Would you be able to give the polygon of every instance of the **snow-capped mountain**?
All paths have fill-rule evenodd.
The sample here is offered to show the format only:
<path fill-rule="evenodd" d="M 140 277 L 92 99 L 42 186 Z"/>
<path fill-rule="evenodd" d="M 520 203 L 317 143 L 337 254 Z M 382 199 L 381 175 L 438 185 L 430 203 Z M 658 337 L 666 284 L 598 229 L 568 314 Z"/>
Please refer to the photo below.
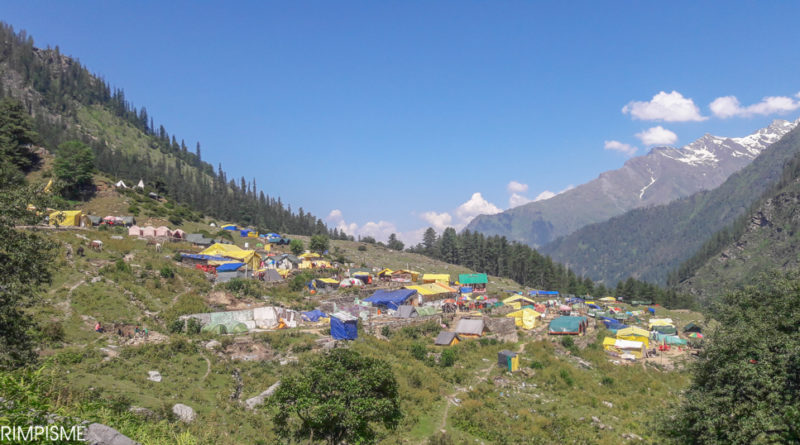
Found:
<path fill-rule="evenodd" d="M 800 124 L 799 119 L 795 121 L 775 120 L 770 125 L 744 137 L 732 138 L 715 136 L 708 134 L 681 148 L 657 147 L 645 155 L 630 159 L 619 169 L 602 173 L 594 180 L 546 200 L 529 203 L 495 215 L 480 215 L 468 225 L 467 229 L 491 235 L 497 234 L 535 246 L 540 246 L 589 224 L 600 222 L 635 208 L 664 204 L 702 190 L 714 189 L 725 181 L 730 175 L 746 166 L 765 149 Z"/>

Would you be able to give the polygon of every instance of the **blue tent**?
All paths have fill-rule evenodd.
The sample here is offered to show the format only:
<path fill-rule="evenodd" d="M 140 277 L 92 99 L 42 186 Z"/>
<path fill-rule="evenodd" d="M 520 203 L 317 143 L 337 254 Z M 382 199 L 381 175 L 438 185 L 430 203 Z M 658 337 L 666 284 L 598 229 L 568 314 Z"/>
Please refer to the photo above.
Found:
<path fill-rule="evenodd" d="M 323 312 L 317 309 L 314 309 L 314 310 L 301 313 L 303 318 L 309 321 L 314 322 L 318 321 L 319 319 L 323 317 L 327 317 L 327 315 Z"/>
<path fill-rule="evenodd" d="M 358 337 L 357 330 L 357 318 L 352 316 L 348 316 L 348 314 L 337 313 L 337 314 L 331 316 L 330 321 L 331 338 L 338 340 L 354 340 Z"/>
<path fill-rule="evenodd" d="M 566 303 L 569 304 L 585 303 L 585 300 L 581 298 L 575 297 L 568 299 Z"/>
<path fill-rule="evenodd" d="M 588 304 L 588 308 L 589 306 L 590 308 L 600 310 L 601 308 L 600 306 L 593 304 Z"/>
<path fill-rule="evenodd" d="M 464 287 L 460 287 L 460 293 L 464 294 L 465 293 L 472 293 L 474 288 L 465 286 Z"/>
<path fill-rule="evenodd" d="M 223 261 L 227 261 L 230 259 L 220 256 L 209 255 L 197 254 L 188 254 L 182 253 L 181 256 L 183 258 L 188 258 L 198 260 L 206 260 Z"/>
<path fill-rule="evenodd" d="M 362 301 L 371 302 L 374 306 L 386 306 L 387 308 L 397 310 L 399 306 L 405 304 L 406 301 L 417 293 L 417 291 L 412 289 L 401 289 L 392 291 L 384 290 L 378 290 L 369 297 Z"/>
<path fill-rule="evenodd" d="M 249 230 L 251 229 L 244 229 L 240 230 L 240 237 L 248 237 L 248 234 L 253 231 Z"/>
<path fill-rule="evenodd" d="M 648 312 L 651 314 L 655 315 L 655 309 L 653 308 L 648 308 Z"/>
<path fill-rule="evenodd" d="M 216 267 L 216 271 L 219 272 L 229 272 L 238 270 L 240 268 L 246 264 L 244 263 L 229 263 L 225 264 L 222 264 Z"/>

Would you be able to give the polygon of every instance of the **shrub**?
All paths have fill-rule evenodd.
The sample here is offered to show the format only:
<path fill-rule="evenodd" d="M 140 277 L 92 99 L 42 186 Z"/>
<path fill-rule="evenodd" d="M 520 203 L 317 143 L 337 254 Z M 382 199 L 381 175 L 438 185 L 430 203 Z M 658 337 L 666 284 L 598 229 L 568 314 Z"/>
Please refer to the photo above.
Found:
<path fill-rule="evenodd" d="M 174 214 L 171 214 L 168 219 L 170 223 L 177 226 L 182 224 L 183 220 L 181 217 Z"/>
<path fill-rule="evenodd" d="M 139 216 L 140 210 L 138 206 L 134 205 L 130 205 L 128 209 L 128 212 L 132 214 L 134 216 Z"/>
<path fill-rule="evenodd" d="M 561 345 L 566 348 L 569 349 L 573 348 L 575 345 L 574 340 L 569 336 L 563 336 L 561 339 Z"/>
<path fill-rule="evenodd" d="M 131 267 L 122 259 L 118 259 L 115 264 L 115 267 L 118 272 L 127 273 L 131 273 Z"/>
<path fill-rule="evenodd" d="M 410 348 L 410 351 L 413 357 L 419 360 L 423 360 L 427 357 L 427 352 L 425 346 L 420 343 L 413 343 Z"/>
<path fill-rule="evenodd" d="M 535 369 L 543 369 L 545 366 L 546 365 L 542 362 L 538 361 L 532 361 L 530 365 L 530 368 Z"/>
<path fill-rule="evenodd" d="M 606 376 L 605 376 L 601 378 L 601 384 L 605 386 L 613 386 L 614 382 L 614 379 L 610 377 Z"/>
<path fill-rule="evenodd" d="M 175 278 L 174 277 L 174 272 L 172 268 L 168 266 L 163 266 L 160 270 L 160 274 L 162 278 L 169 279 Z"/>
<path fill-rule="evenodd" d="M 358 251 L 363 252 L 367 251 L 367 246 L 365 245 L 359 245 L 357 249 Z"/>
<path fill-rule="evenodd" d="M 444 367 L 452 367 L 456 360 L 456 352 L 452 349 L 445 349 L 441 354 L 440 361 L 440 365 Z"/>
<path fill-rule="evenodd" d="M 390 336 L 391 332 L 389 326 L 383 326 L 381 329 L 381 335 L 388 338 Z"/>
<path fill-rule="evenodd" d="M 574 384 L 574 380 L 568 370 L 564 369 L 562 369 L 559 374 L 561 378 L 567 386 L 572 387 Z"/>
<path fill-rule="evenodd" d="M 40 331 L 41 338 L 44 342 L 53 343 L 60 342 L 64 340 L 65 334 L 63 327 L 60 321 L 53 320 L 41 326 Z"/>
<path fill-rule="evenodd" d="M 189 334 L 196 334 L 200 333 L 201 329 L 201 325 L 199 321 L 195 318 L 189 318 L 186 323 L 186 332 Z"/>
<path fill-rule="evenodd" d="M 180 252 L 176 252 L 173 256 L 173 260 L 177 262 L 181 262 L 182 260 L 182 256 Z"/>
<path fill-rule="evenodd" d="M 169 323 L 168 329 L 170 333 L 179 333 L 183 332 L 185 325 L 186 324 L 184 320 L 178 319 L 176 319 Z"/>

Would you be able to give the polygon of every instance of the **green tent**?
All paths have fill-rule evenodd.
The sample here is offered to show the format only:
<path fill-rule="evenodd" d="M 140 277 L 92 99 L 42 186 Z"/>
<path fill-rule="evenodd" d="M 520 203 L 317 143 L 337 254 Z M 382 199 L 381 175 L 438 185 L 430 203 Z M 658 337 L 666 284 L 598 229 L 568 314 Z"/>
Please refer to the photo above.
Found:
<path fill-rule="evenodd" d="M 243 323 L 239 322 L 240 323 L 236 323 L 228 329 L 228 332 L 236 334 L 241 333 L 245 333 L 249 332 L 249 330 L 247 326 Z"/>
<path fill-rule="evenodd" d="M 222 324 L 210 324 L 205 326 L 204 326 L 201 331 L 203 332 L 207 332 L 219 335 L 226 334 L 227 334 L 227 330 L 225 326 Z"/>
<path fill-rule="evenodd" d="M 581 316 L 561 316 L 551 321 L 549 326 L 548 333 L 552 335 L 581 335 L 585 332 L 588 322 L 586 318 Z"/>
<path fill-rule="evenodd" d="M 430 306 L 421 306 L 423 307 L 418 307 L 417 306 L 416 311 L 419 316 L 425 316 L 434 315 L 438 313 L 438 311 L 436 307 Z"/>
<path fill-rule="evenodd" d="M 461 285 L 482 284 L 488 284 L 488 276 L 484 273 L 474 273 L 470 274 L 459 274 L 459 282 Z"/>
<path fill-rule="evenodd" d="M 690 322 L 683 328 L 684 332 L 691 332 L 702 333 L 702 327 L 697 324 L 693 322 Z"/>

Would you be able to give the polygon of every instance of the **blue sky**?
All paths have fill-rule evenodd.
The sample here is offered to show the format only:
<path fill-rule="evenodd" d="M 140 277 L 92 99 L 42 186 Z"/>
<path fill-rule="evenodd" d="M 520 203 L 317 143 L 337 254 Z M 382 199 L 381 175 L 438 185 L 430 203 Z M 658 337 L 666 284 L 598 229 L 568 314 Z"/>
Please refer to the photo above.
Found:
<path fill-rule="evenodd" d="M 200 140 L 204 159 L 215 165 L 220 162 L 231 177 L 254 178 L 265 192 L 359 234 L 371 234 L 383 239 L 393 230 L 409 241 L 431 223 L 461 225 L 476 212 L 507 209 L 513 192 L 517 203 L 589 181 L 604 171 L 620 167 L 632 154 L 644 154 L 653 144 L 684 145 L 706 132 L 726 136 L 742 136 L 778 118 L 796 119 L 800 112 L 799 2 L 461 2 L 382 1 L 378 2 L 53 2 L 31 1 L 0 4 L 0 18 L 34 36 L 37 46 L 56 46 L 125 91 L 128 98 L 192 147 Z"/>

